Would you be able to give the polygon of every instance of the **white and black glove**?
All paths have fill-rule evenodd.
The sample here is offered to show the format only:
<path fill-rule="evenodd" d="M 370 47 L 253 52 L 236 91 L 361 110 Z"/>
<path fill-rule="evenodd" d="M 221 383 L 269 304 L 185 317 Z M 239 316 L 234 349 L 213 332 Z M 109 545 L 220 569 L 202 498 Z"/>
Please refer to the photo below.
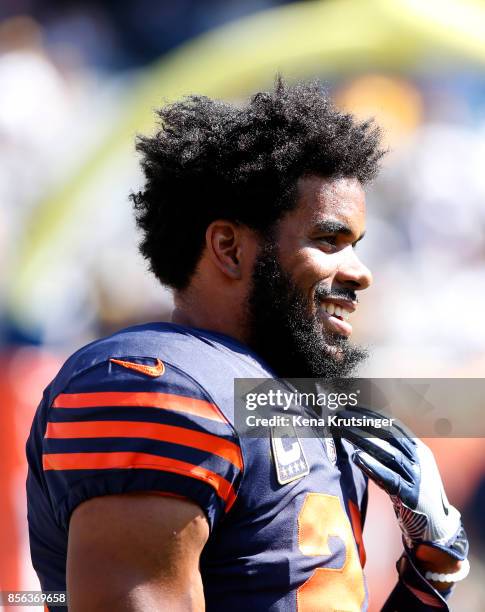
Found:
<path fill-rule="evenodd" d="M 407 548 L 412 549 L 419 544 L 426 544 L 442 550 L 457 559 L 462 560 L 466 558 L 468 551 L 468 542 L 460 518 L 460 512 L 449 503 L 433 453 L 424 443 L 407 432 L 404 427 L 396 423 L 387 430 L 369 427 L 347 427 L 339 433 L 356 447 L 353 459 L 356 465 L 372 480 L 390 496 Z M 381 419 L 382 415 L 367 409 L 357 408 L 338 412 L 340 416 L 364 416 Z"/>

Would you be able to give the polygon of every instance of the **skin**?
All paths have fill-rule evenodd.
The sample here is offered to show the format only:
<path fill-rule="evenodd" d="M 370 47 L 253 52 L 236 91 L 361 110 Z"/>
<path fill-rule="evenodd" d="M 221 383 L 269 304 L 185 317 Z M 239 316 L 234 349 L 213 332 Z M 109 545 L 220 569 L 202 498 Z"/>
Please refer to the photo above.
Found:
<path fill-rule="evenodd" d="M 300 180 L 299 189 L 300 198 L 298 207 L 283 217 L 278 226 L 279 258 L 282 266 L 306 295 L 310 304 L 314 304 L 315 290 L 317 285 L 323 285 L 331 291 L 341 289 L 350 289 L 356 292 L 368 288 L 373 280 L 369 270 L 358 258 L 355 248 L 365 231 L 365 194 L 359 182 L 354 179 L 342 179 L 331 181 L 312 176 Z M 317 308 L 312 307 L 325 329 L 330 332 L 336 331 L 350 336 L 351 331 L 338 325 L 321 307 Z M 337 299 L 325 299 L 324 302 L 344 305 L 353 311 L 357 306 L 357 300 Z"/>
<path fill-rule="evenodd" d="M 204 610 L 204 596 L 198 564 L 200 555 L 209 535 L 208 523 L 201 509 L 191 501 L 155 494 L 142 493 L 134 495 L 114 495 L 90 499 L 77 507 L 71 517 L 68 542 L 67 567 L 67 585 L 70 612 L 105 612 L 110 609 L 125 612 L 158 612 L 163 609 L 180 612 Z"/>
<path fill-rule="evenodd" d="M 333 180 L 310 176 L 300 179 L 298 186 L 299 201 L 295 209 L 283 215 L 277 226 L 277 235 L 280 262 L 296 283 L 308 295 L 312 303 L 316 285 L 322 282 L 332 288 L 349 288 L 355 291 L 366 289 L 372 282 L 371 272 L 358 259 L 354 248 L 365 232 L 365 194 L 358 180 L 345 178 Z M 249 228 L 226 221 L 217 221 L 208 226 L 206 234 L 206 248 L 191 284 L 186 290 L 175 295 L 175 308 L 172 321 L 185 325 L 205 328 L 227 334 L 243 342 L 247 341 L 249 336 L 246 322 L 245 305 L 251 286 L 252 272 L 260 241 L 258 235 Z M 339 222 L 348 232 L 323 231 L 320 225 L 326 222 Z M 331 331 L 336 331 L 321 308 L 318 313 L 324 327 Z"/>
<path fill-rule="evenodd" d="M 115 609 L 125 612 L 147 611 L 164 609 L 187 611 L 204 609 L 203 589 L 199 569 L 199 557 L 209 535 L 207 520 L 199 507 L 187 500 L 142 493 L 138 495 L 109 496 L 90 500 L 80 505 L 74 512 L 70 521 L 67 573 L 71 612 Z M 371 273 L 358 258 L 355 247 L 365 232 L 365 194 L 357 179 L 344 178 L 333 180 L 308 175 L 298 182 L 298 206 L 282 216 L 276 227 L 279 256 L 283 268 L 306 295 L 325 329 L 349 335 L 349 328 L 342 329 L 320 306 L 314 306 L 315 289 L 320 283 L 332 290 L 346 288 L 356 292 L 368 288 L 372 281 Z M 222 332 L 244 343 L 249 339 L 246 304 L 251 287 L 252 271 L 260 246 L 260 239 L 256 232 L 242 225 L 218 219 L 207 228 L 205 248 L 189 287 L 175 294 L 175 308 L 172 319 L 175 323 Z M 443 553 L 422 545 L 417 553 L 424 569 L 440 572 L 456 572 L 461 564 Z M 357 301 L 346 303 L 349 309 L 355 309 Z M 337 304 L 343 300 L 329 299 Z M 439 589 L 450 586 L 438 584 Z"/>

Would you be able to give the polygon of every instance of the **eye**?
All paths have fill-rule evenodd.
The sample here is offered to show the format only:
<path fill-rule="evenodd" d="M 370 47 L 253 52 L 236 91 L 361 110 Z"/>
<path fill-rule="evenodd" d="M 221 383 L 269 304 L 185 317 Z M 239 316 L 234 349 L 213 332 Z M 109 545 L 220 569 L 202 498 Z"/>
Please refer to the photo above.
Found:
<path fill-rule="evenodd" d="M 324 236 L 316 238 L 316 241 L 319 245 L 320 249 L 328 251 L 332 251 L 337 247 L 338 239 L 336 235 L 330 235 L 328 236 Z"/>
<path fill-rule="evenodd" d="M 333 246 L 337 246 L 337 236 L 333 235 L 329 236 L 325 236 L 317 238 L 317 241 L 322 243 L 329 244 Z"/>

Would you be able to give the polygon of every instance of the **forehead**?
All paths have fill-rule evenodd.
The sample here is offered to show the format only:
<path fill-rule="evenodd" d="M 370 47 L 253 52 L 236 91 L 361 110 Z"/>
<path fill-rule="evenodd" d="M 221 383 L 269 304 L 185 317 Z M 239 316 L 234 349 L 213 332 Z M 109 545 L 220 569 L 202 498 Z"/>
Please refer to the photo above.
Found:
<path fill-rule="evenodd" d="M 331 179 L 314 176 L 308 176 L 300 179 L 297 186 L 298 202 L 296 207 L 292 212 L 296 214 L 294 220 L 306 225 L 313 225 L 330 218 L 341 221 L 358 231 L 363 231 L 363 225 L 365 221 L 365 192 L 357 178 L 345 178 Z"/>

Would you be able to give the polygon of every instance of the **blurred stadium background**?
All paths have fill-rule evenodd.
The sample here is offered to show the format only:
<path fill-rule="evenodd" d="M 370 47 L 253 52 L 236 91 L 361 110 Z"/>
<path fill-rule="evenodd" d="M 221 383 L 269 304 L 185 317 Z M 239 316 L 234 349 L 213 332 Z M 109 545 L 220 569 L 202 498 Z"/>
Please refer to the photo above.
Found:
<path fill-rule="evenodd" d="M 278 70 L 289 79 L 318 77 L 324 80 L 337 104 L 364 117 L 373 116 L 384 127 L 390 152 L 383 172 L 369 191 L 368 237 L 358 248 L 375 275 L 374 289 L 364 296 L 357 324 L 357 338 L 371 346 L 372 356 L 361 375 L 388 377 L 483 377 L 485 370 L 485 6 L 484 0 L 319 0 L 300 2 L 273 0 L 106 0 L 102 1 L 2 0 L 0 7 L 0 290 L 3 297 L 0 313 L 0 546 L 0 590 L 38 589 L 38 582 L 30 564 L 26 529 L 24 444 L 40 394 L 67 355 L 89 340 L 131 323 L 169 318 L 171 297 L 152 280 L 137 252 L 136 235 L 127 195 L 141 183 L 133 143 L 136 132 L 153 130 L 153 108 L 184 93 L 196 92 L 230 100 L 242 100 L 252 91 L 270 87 Z M 482 439 L 431 439 L 451 500 L 463 510 L 471 541 L 471 577 L 458 587 L 453 599 L 454 610 L 472 612 L 485 610 L 484 564 L 485 456 Z M 400 539 L 388 499 L 373 489 L 365 533 L 372 611 L 378 610 L 395 580 L 394 563 L 400 552 Z"/>

